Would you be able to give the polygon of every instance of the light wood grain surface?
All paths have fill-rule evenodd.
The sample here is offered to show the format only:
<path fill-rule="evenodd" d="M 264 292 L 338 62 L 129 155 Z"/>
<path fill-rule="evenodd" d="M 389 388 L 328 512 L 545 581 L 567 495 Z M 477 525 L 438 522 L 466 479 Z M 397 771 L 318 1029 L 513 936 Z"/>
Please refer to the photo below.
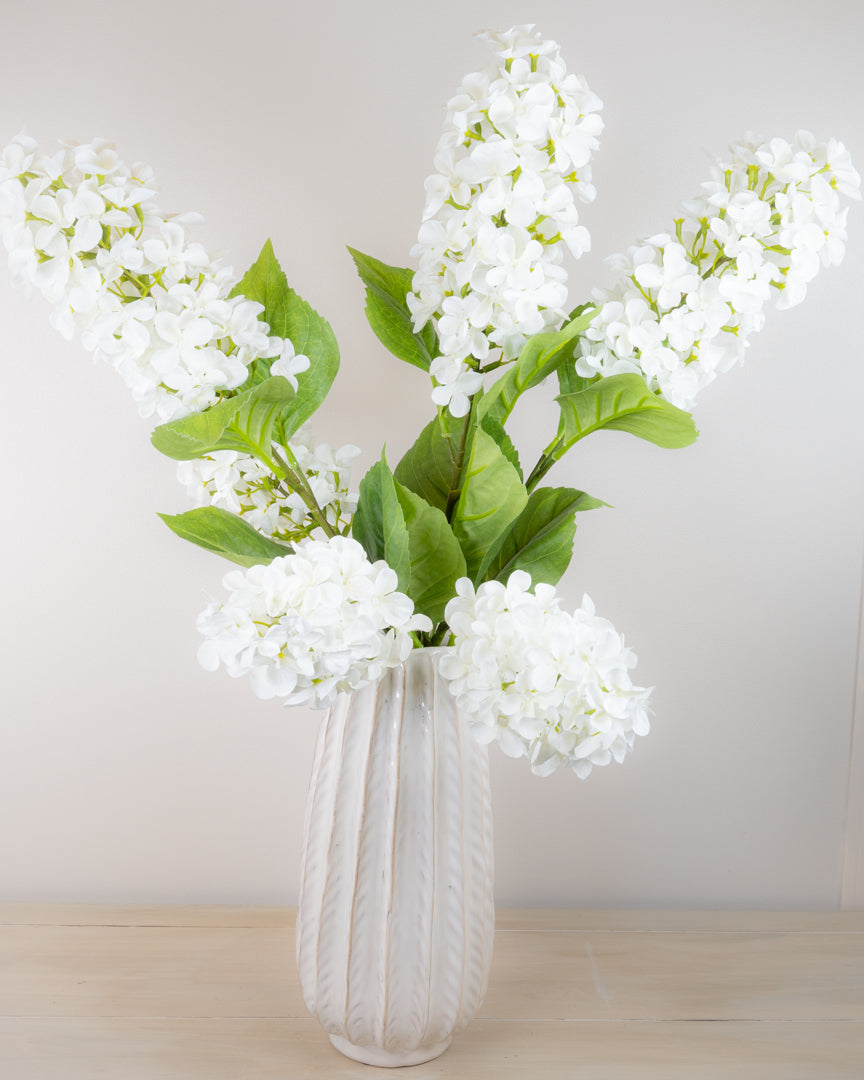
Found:
<path fill-rule="evenodd" d="M 501 911 L 490 989 L 479 1015 L 442 1058 L 410 1070 L 410 1079 L 631 1080 L 864 1080 L 864 912 L 689 912 Z M 294 912 L 283 908 L 187 907 L 16 904 L 0 907 L 0 1079 L 5 1080 L 271 1080 L 392 1077 L 395 1072 L 358 1065 L 338 1056 L 303 1006 L 293 959 Z"/>

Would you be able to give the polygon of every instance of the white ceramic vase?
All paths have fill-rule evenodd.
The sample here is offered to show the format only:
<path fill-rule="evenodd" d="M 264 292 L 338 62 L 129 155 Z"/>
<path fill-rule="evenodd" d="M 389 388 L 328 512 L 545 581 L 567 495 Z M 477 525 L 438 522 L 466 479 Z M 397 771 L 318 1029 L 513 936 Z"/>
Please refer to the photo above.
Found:
<path fill-rule="evenodd" d="M 494 929 L 492 826 L 487 752 L 471 737 L 435 664 L 441 649 L 414 650 L 405 664 L 388 671 L 379 683 L 341 698 L 327 715 L 318 737 L 307 806 L 297 932 L 297 960 L 305 1001 L 340 1052 L 353 1059 L 376 1066 L 404 1066 L 428 1061 L 446 1050 L 453 1035 L 473 1018 L 487 990 Z"/>

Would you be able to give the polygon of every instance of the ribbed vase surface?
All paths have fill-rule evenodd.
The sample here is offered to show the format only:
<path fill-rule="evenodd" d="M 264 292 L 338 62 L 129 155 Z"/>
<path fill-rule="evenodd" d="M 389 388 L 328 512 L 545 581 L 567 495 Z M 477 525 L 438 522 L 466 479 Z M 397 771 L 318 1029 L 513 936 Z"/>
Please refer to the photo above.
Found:
<path fill-rule="evenodd" d="M 327 715 L 318 738 L 307 806 L 297 934 L 297 960 L 305 1001 L 342 1054 L 372 1065 L 403 1066 L 430 1060 L 448 1048 L 452 1035 L 472 1019 L 486 994 L 494 931 L 492 826 L 487 752 L 470 735 L 446 686 L 435 671 L 439 649 L 414 650 L 404 665 L 388 670 L 380 682 L 340 699 Z"/>

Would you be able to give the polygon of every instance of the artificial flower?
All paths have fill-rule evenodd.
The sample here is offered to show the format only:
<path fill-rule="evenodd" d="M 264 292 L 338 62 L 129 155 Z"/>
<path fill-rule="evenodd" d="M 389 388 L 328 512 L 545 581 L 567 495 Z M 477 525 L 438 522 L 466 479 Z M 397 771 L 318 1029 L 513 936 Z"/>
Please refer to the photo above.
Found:
<path fill-rule="evenodd" d="M 331 706 L 340 692 L 350 692 L 378 680 L 386 669 L 404 661 L 413 647 L 412 632 L 432 629 L 428 617 L 415 613 L 412 599 L 399 591 L 396 573 L 383 561 L 370 562 L 358 541 L 337 535 L 327 540 L 307 539 L 294 545 L 294 552 L 266 564 L 228 573 L 223 582 L 230 595 L 224 602 L 213 602 L 198 618 L 198 628 L 205 638 L 199 650 L 199 662 L 210 671 L 222 664 L 230 676 L 250 675 L 253 690 L 260 699 L 281 698 L 284 704 L 323 708 Z"/>
<path fill-rule="evenodd" d="M 420 260 L 407 300 L 418 332 L 431 318 L 436 324 L 441 354 L 429 369 L 434 381 L 433 402 L 463 417 L 483 382 L 477 368 L 493 348 L 500 348 L 505 361 L 516 357 L 529 336 L 558 325 L 567 314 L 567 274 L 562 264 L 565 249 L 577 258 L 591 247 L 589 233 L 579 222 L 576 199 L 587 202 L 594 198 L 589 162 L 601 131 L 600 102 L 581 77 L 567 73 L 558 46 L 526 25 L 498 34 L 481 34 L 495 55 L 495 63 L 485 71 L 468 75 L 452 101 L 434 160 L 437 171 L 426 183 L 427 201 L 414 255 Z"/>
<path fill-rule="evenodd" d="M 129 386 L 143 416 L 167 422 L 210 406 L 248 379 L 249 365 L 260 357 L 278 356 L 276 374 L 285 374 L 296 388 L 296 375 L 309 367 L 308 357 L 295 356 L 292 343 L 269 336 L 261 305 L 231 293 L 237 283 L 229 268 L 219 266 L 198 243 L 189 240 L 181 218 L 165 218 L 155 207 L 156 190 L 148 167 L 127 168 L 112 145 L 100 139 L 85 145 L 67 144 L 51 157 L 42 152 L 33 140 L 21 134 L 0 153 L 0 230 L 15 280 L 41 292 L 53 306 L 51 323 L 68 338 L 79 332 L 84 346 L 114 365 Z"/>
<path fill-rule="evenodd" d="M 453 646 L 439 659 L 439 668 L 476 738 L 483 742 L 497 741 L 503 751 L 511 757 L 527 756 L 533 772 L 544 777 L 562 767 L 570 767 L 581 779 L 589 775 L 593 767 L 621 761 L 634 744 L 635 736 L 648 733 L 648 689 L 633 685 L 629 674 L 637 659 L 610 622 L 598 616 L 588 596 L 572 614 L 562 609 L 554 586 L 539 584 L 532 591 L 530 574 L 516 570 L 505 584 L 494 580 L 475 587 L 467 577 L 457 582 L 457 596 L 448 603 L 445 616 L 453 635 Z"/>
<path fill-rule="evenodd" d="M 691 410 L 701 389 L 742 359 L 752 334 L 764 325 L 765 309 L 772 295 L 781 309 L 803 301 L 809 283 L 822 266 L 836 266 L 844 257 L 847 209 L 842 207 L 840 196 L 860 198 L 860 179 L 843 144 L 834 139 L 820 145 L 809 132 L 799 132 L 792 143 L 776 138 L 766 142 L 751 136 L 730 148 L 730 159 L 716 163 L 698 198 L 685 204 L 684 215 L 675 222 L 675 232 L 655 236 L 610 259 L 616 281 L 611 287 L 593 291 L 599 310 L 578 346 L 577 373 L 587 378 L 631 372 L 643 374 L 650 387 L 678 407 Z"/>

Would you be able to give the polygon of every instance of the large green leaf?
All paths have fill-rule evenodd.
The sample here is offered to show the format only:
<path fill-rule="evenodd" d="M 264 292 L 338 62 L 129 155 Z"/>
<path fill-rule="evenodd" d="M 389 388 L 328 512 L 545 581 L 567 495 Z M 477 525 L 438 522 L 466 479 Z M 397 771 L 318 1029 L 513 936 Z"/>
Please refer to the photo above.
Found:
<path fill-rule="evenodd" d="M 414 602 L 416 610 L 430 617 L 434 625 L 443 620 L 446 604 L 455 594 L 455 581 L 466 574 L 466 563 L 458 542 L 442 510 L 430 505 L 421 497 L 397 482 L 396 491 L 403 512 L 408 534 L 410 557 L 410 580 L 408 593 Z"/>
<path fill-rule="evenodd" d="M 692 416 L 651 392 L 642 377 L 633 372 L 600 379 L 583 389 L 573 393 L 563 394 L 557 398 L 561 408 L 562 436 L 554 452 L 554 458 L 559 458 L 576 442 L 593 432 L 602 428 L 626 431 L 664 448 L 682 448 L 694 442 L 698 434 Z"/>
<path fill-rule="evenodd" d="M 235 514 L 220 508 L 207 506 L 176 515 L 159 514 L 159 516 L 176 535 L 242 566 L 247 567 L 271 562 L 274 558 L 292 553 L 292 549 L 265 537 Z"/>
<path fill-rule="evenodd" d="M 419 333 L 415 333 L 412 317 L 406 302 L 406 296 L 412 289 L 413 273 L 410 269 L 391 266 L 349 247 L 349 251 L 366 289 L 366 314 L 371 328 L 381 343 L 397 357 L 427 372 L 432 360 L 438 354 L 437 337 L 430 322 Z"/>
<path fill-rule="evenodd" d="M 152 433 L 151 440 L 156 449 L 175 460 L 190 460 L 218 450 L 231 449 L 263 456 L 266 461 L 270 456 L 274 422 L 294 398 L 295 393 L 288 380 L 280 376 L 272 376 L 253 387 L 204 411 L 158 426 Z"/>
<path fill-rule="evenodd" d="M 469 443 L 471 420 L 467 418 L 456 419 L 443 409 L 422 431 L 413 445 L 398 464 L 394 474 L 397 481 L 423 498 L 431 505 L 446 512 L 451 501 L 457 495 Z"/>
<path fill-rule="evenodd" d="M 590 323 L 596 313 L 596 308 L 588 307 L 575 317 L 557 332 L 535 334 L 529 338 L 515 362 L 490 388 L 484 396 L 478 410 L 480 417 L 491 415 L 503 424 L 512 411 L 520 395 L 543 381 L 572 356 L 576 338 Z"/>
<path fill-rule="evenodd" d="M 531 494 L 523 510 L 490 549 L 480 566 L 477 576 L 478 581 L 497 579 L 505 583 L 514 570 L 523 570 L 529 573 L 534 584 L 542 582 L 554 585 L 559 581 L 570 562 L 576 526 L 575 516 L 576 512 L 599 508 L 607 504 L 578 490 L 563 488 L 540 488 Z"/>
<path fill-rule="evenodd" d="M 297 376 L 298 388 L 293 402 L 283 411 L 280 422 L 280 434 L 286 441 L 316 411 L 326 396 L 339 368 L 339 352 L 335 336 L 328 322 L 290 288 L 268 239 L 255 263 L 232 291 L 232 295 L 243 295 L 264 305 L 263 317 L 269 324 L 271 334 L 291 340 L 295 353 L 308 356 L 311 367 Z"/>
<path fill-rule="evenodd" d="M 352 521 L 352 534 L 363 546 L 371 562 L 384 559 L 397 574 L 400 592 L 408 592 L 411 569 L 409 550 L 409 535 L 402 507 L 398 498 L 394 479 L 383 453 L 381 460 L 371 467 L 360 484 L 358 505 Z"/>
<path fill-rule="evenodd" d="M 523 509 L 528 499 L 526 490 L 516 470 L 490 435 L 480 427 L 473 431 L 469 456 L 462 473 L 461 490 L 452 519 L 452 527 L 465 556 L 468 575 L 474 578 L 490 546 Z"/>

